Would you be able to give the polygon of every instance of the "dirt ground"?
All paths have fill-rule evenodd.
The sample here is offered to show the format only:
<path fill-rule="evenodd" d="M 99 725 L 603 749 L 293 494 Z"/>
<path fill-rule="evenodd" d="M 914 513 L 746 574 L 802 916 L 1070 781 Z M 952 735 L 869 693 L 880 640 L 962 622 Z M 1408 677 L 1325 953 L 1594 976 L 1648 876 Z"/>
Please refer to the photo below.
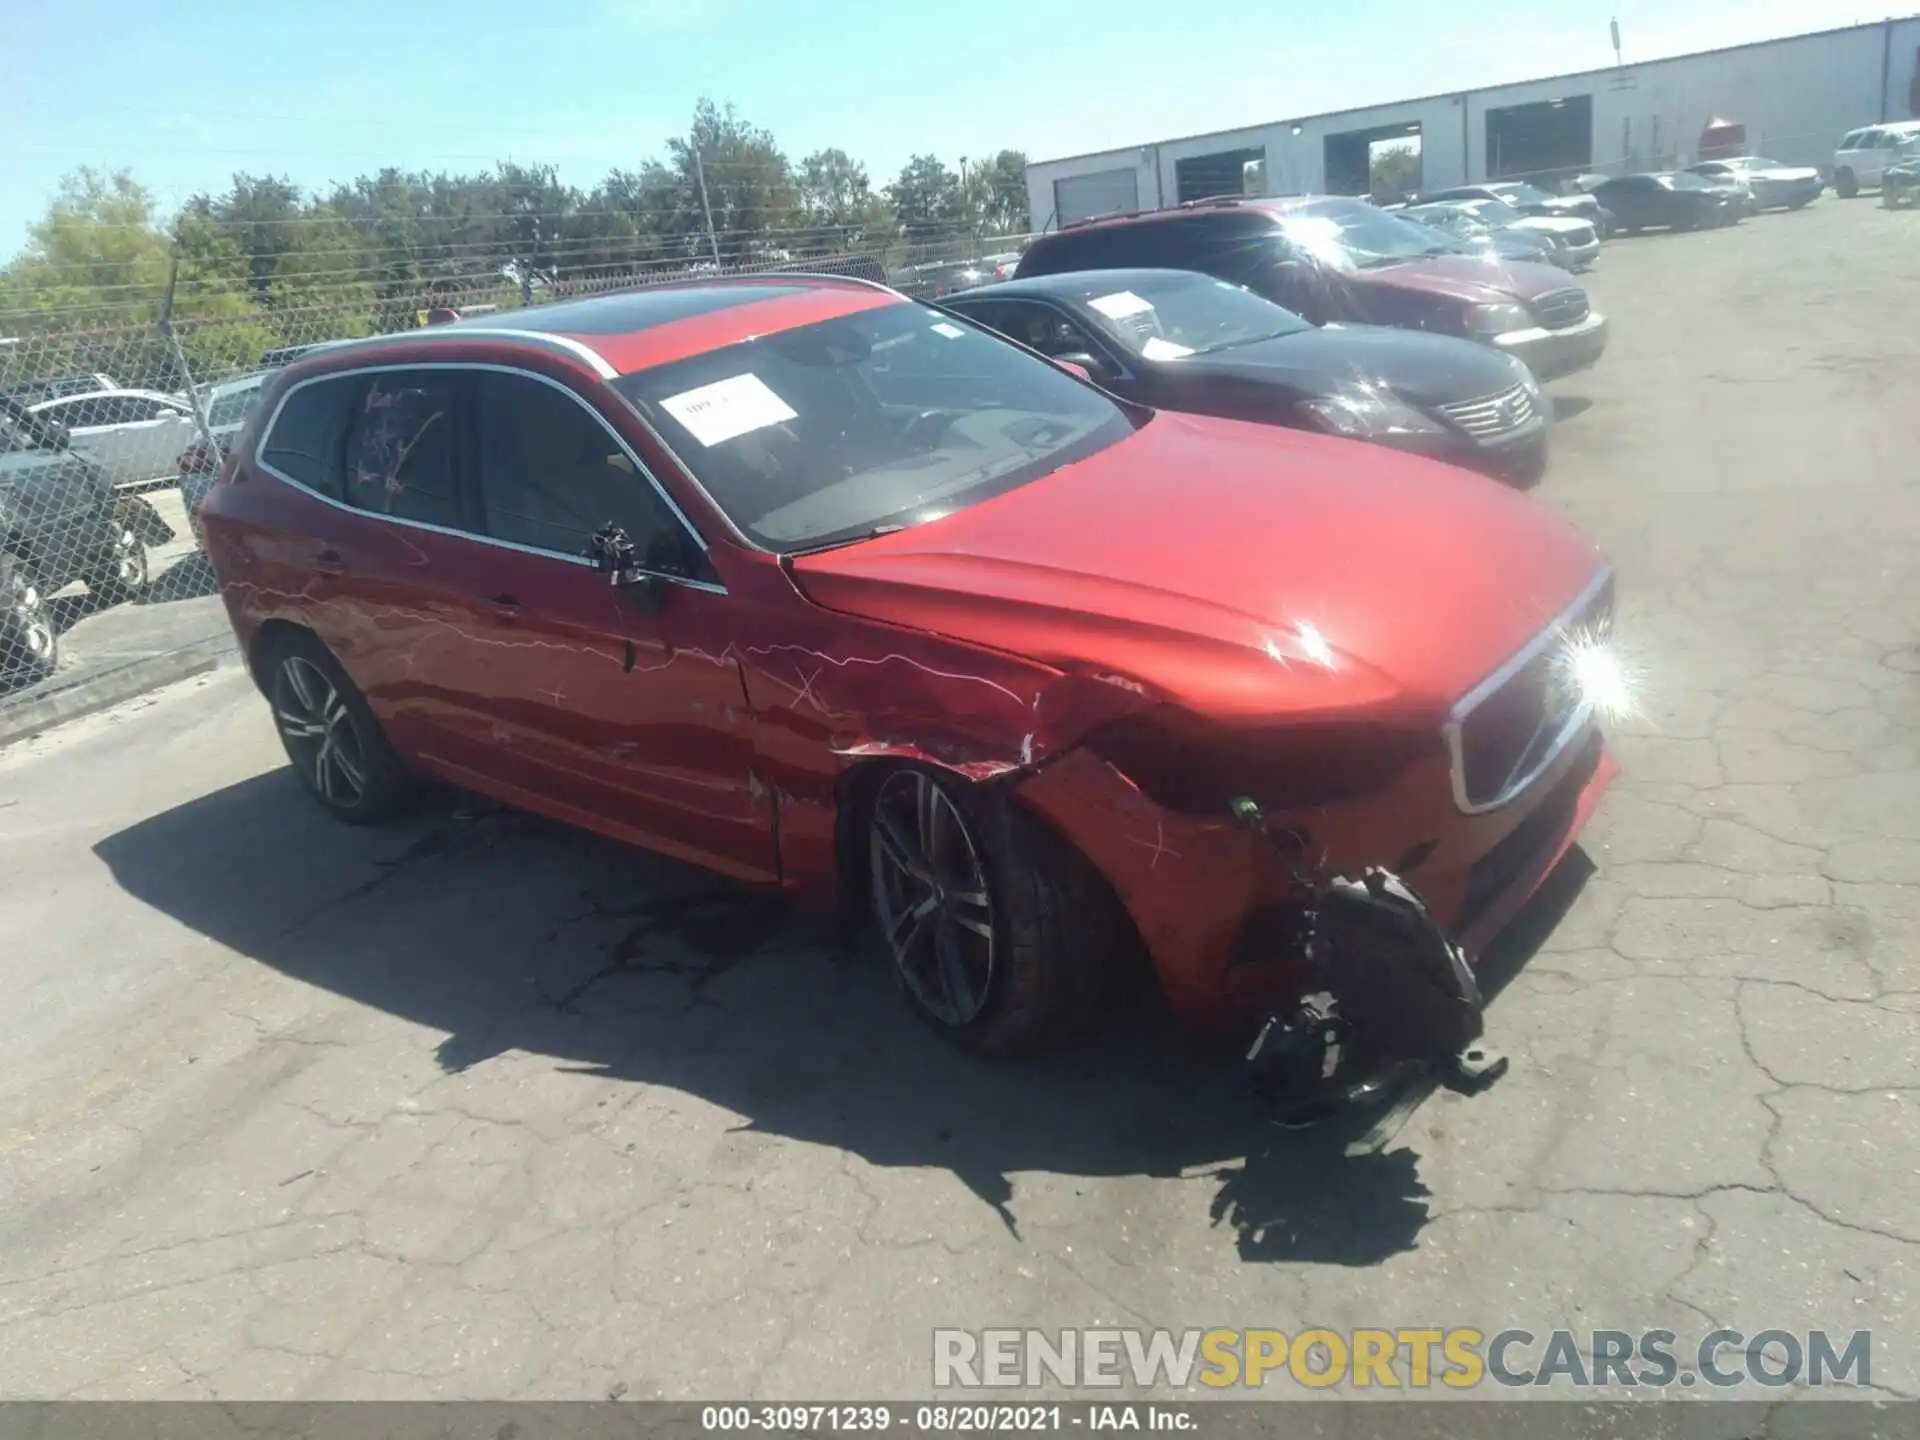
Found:
<path fill-rule="evenodd" d="M 1435 1096 L 1383 1155 L 1343 1161 L 1336 1136 L 1267 1128 L 1224 1067 L 1134 1025 L 1042 1063 L 992 1068 L 957 1056 L 908 1021 L 879 966 L 693 874 L 530 819 L 447 804 L 393 832 L 332 826 L 295 791 L 259 697 L 227 670 L 0 753 L 0 1395 L 14 1397 L 914 1397 L 928 1394 L 936 1326 L 1442 1326 L 1874 1331 L 1873 1383 L 1920 1395 L 1920 1105 L 1920 407 L 1920 215 L 1832 201 L 1723 232 L 1614 241 L 1586 283 L 1615 328 L 1599 368 L 1555 385 L 1562 418 L 1542 501 L 1574 516 L 1614 557 L 1644 712 L 1616 736 L 1624 774 L 1544 908 L 1490 1019 L 1514 1069 L 1488 1094 Z"/>

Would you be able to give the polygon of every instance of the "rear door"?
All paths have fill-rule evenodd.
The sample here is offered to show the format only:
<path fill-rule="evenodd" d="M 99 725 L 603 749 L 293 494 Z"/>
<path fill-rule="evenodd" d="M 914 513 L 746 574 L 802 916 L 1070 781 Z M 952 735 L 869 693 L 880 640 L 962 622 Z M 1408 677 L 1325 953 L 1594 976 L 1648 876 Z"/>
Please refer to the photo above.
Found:
<path fill-rule="evenodd" d="M 304 611 L 316 631 L 348 670 L 400 749 L 454 779 L 489 775 L 493 764 L 490 730 L 473 693 L 477 670 L 472 647 L 482 628 L 477 597 L 485 593 L 483 554 L 476 557 L 457 477 L 462 372 L 445 367 L 389 367 L 327 378 L 303 410 L 295 408 L 315 382 L 291 391 L 259 452 L 262 464 L 286 474 L 311 474 L 316 482 L 300 484 L 334 503 L 311 508 L 297 528 L 278 538 L 288 574 L 302 577 Z"/>

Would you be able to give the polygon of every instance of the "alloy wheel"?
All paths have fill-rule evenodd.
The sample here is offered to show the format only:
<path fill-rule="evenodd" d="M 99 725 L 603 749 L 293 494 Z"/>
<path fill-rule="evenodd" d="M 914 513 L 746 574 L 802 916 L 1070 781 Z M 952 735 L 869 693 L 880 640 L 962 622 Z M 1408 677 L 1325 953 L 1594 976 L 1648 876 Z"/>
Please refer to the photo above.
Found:
<path fill-rule="evenodd" d="M 148 563 L 145 548 L 132 530 L 123 530 L 117 538 L 115 546 L 116 554 L 115 577 L 120 586 L 126 589 L 134 589 L 144 584 L 147 577 Z"/>
<path fill-rule="evenodd" d="M 21 657 L 30 668 L 41 670 L 50 668 L 57 645 L 54 629 L 36 588 L 16 578 L 9 606 L 13 612 L 17 638 L 14 643 L 21 647 Z"/>
<path fill-rule="evenodd" d="M 318 796 L 335 809 L 352 810 L 364 799 L 367 779 L 363 750 L 351 716 L 335 684 L 314 663 L 297 655 L 282 660 L 275 679 L 274 713 L 291 759 Z"/>
<path fill-rule="evenodd" d="M 978 1018 L 988 1004 L 995 966 L 994 913 L 984 865 L 964 816 L 942 785 L 922 770 L 899 770 L 887 777 L 875 796 L 870 833 L 870 858 L 876 915 L 901 980 L 926 1013 L 941 1024 L 958 1030 Z"/>

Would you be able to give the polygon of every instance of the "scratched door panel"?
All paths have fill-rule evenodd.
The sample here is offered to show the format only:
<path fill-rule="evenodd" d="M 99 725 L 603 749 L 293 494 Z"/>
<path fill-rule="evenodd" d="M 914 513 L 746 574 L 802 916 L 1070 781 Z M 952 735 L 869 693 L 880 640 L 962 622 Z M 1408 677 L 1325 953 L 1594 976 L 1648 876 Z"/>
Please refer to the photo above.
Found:
<path fill-rule="evenodd" d="M 521 603 L 491 608 L 477 655 L 484 667 L 485 709 L 515 754 L 529 797 L 522 803 L 682 858 L 746 878 L 765 880 L 774 876 L 771 804 L 750 775 L 754 736 L 731 637 L 728 597 L 691 587 L 664 584 L 658 609 L 649 614 L 590 567 L 566 559 L 495 547 L 489 573 L 499 588 L 492 593 Z"/>
<path fill-rule="evenodd" d="M 344 501 L 361 513 L 352 519 L 353 543 L 317 561 L 339 567 L 355 598 L 354 617 L 358 630 L 348 649 L 358 657 L 363 687 L 405 751 L 452 780 L 493 783 L 511 770 L 511 755 L 496 744 L 483 701 L 484 668 L 474 656 L 486 628 L 482 608 L 488 547 L 458 532 L 464 523 L 456 471 L 459 375 L 443 369 L 375 372 L 356 396 L 345 440 Z"/>

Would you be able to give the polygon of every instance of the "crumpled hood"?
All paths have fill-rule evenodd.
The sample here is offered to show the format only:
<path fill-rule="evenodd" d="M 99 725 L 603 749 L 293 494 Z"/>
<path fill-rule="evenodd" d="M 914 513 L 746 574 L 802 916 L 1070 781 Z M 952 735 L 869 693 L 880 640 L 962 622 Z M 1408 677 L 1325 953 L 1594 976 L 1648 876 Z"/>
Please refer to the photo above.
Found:
<path fill-rule="evenodd" d="M 1217 718 L 1362 712 L 1427 724 L 1536 635 L 1573 601 L 1604 563 L 1596 547 L 1548 509 L 1486 478 L 1384 448 L 1270 427 L 1162 412 L 1121 443 L 1028 485 L 915 528 L 793 561 L 794 580 L 820 606 L 1024 656 L 1064 671 L 1091 675 Z"/>

